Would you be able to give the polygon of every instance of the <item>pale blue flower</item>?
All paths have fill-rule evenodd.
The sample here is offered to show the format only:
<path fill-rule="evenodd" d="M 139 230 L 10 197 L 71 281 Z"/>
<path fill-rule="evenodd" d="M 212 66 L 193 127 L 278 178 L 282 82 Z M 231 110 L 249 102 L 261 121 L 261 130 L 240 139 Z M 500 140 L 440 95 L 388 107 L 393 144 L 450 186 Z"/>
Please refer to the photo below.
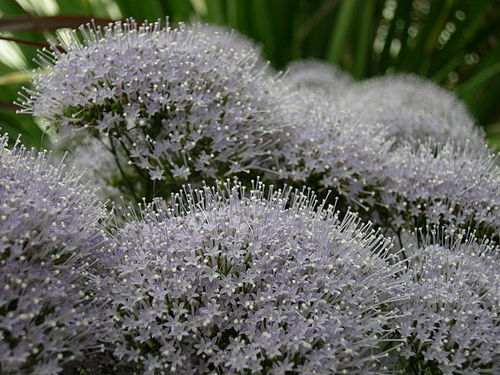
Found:
<path fill-rule="evenodd" d="M 152 374 L 188 373 L 193 374 L 282 374 L 286 369 L 299 373 L 382 373 L 384 355 L 380 348 L 389 333 L 387 327 L 394 317 L 391 308 L 392 302 L 404 298 L 399 294 L 402 281 L 395 278 L 401 267 L 389 253 L 390 242 L 350 213 L 340 220 L 332 207 L 316 207 L 316 200 L 299 192 L 266 190 L 260 185 L 249 192 L 237 185 L 220 191 L 216 189 L 190 190 L 174 197 L 169 205 L 159 201 L 141 214 L 143 218 L 129 223 L 115 234 L 111 258 L 104 259 L 109 270 L 101 285 L 110 295 L 109 314 L 115 325 L 106 338 L 119 362 L 133 364 L 140 373 L 150 366 Z"/>
<path fill-rule="evenodd" d="M 0 142 L 0 373 L 5 375 L 44 374 L 51 375 L 61 373 L 63 364 L 74 359 L 84 358 L 85 351 L 95 350 L 102 331 L 98 301 L 93 301 L 94 289 L 91 283 L 91 266 L 99 256 L 106 237 L 99 223 L 105 219 L 105 212 L 90 188 L 80 183 L 79 176 L 61 165 L 51 165 L 45 154 L 27 150 L 18 144 L 12 148 L 7 147 L 7 136 L 1 136 Z"/>

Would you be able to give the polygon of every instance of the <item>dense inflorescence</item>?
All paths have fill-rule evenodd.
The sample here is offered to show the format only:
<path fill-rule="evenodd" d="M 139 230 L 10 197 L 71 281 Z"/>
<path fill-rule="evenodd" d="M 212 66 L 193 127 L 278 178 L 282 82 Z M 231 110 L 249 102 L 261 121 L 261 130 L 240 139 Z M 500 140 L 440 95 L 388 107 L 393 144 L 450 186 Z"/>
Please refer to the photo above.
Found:
<path fill-rule="evenodd" d="M 429 142 L 416 145 L 412 142 L 402 145 L 392 152 L 388 161 L 387 178 L 380 195 L 380 217 L 378 221 L 398 232 L 402 229 L 412 230 L 430 225 L 446 225 L 448 231 L 453 232 L 460 228 L 477 231 L 477 235 L 498 239 L 500 232 L 500 170 L 498 164 L 498 157 L 487 148 L 471 150 L 450 142 L 437 146 Z"/>
<path fill-rule="evenodd" d="M 175 29 L 155 23 L 138 26 L 132 19 L 100 29 L 91 27 L 79 29 L 84 42 L 75 41 L 63 43 L 64 53 L 55 48 L 52 54 L 43 51 L 39 57 L 41 63 L 49 72 L 37 75 L 34 81 L 35 91 L 27 90 L 29 96 L 21 100 L 22 111 L 46 118 L 58 126 L 88 127 L 100 137 L 108 136 L 112 152 L 124 152 L 150 192 L 154 186 L 156 195 L 166 195 L 185 181 L 200 182 L 204 179 L 219 178 L 252 170 L 264 170 L 270 167 L 270 147 L 276 143 L 279 131 L 285 124 L 279 108 L 284 97 L 277 92 L 279 78 L 272 76 L 253 48 L 242 45 L 229 33 L 221 33 L 202 25 L 186 27 L 182 25 Z M 167 186 L 165 191 L 161 190 L 162 183 Z"/>
<path fill-rule="evenodd" d="M 358 115 L 333 104 L 329 98 L 303 89 L 296 89 L 298 93 L 289 100 L 287 111 L 290 123 L 294 124 L 287 136 L 288 147 L 283 148 L 284 161 L 279 171 L 282 178 L 308 185 L 317 191 L 333 189 L 345 197 L 351 205 L 393 235 L 400 235 L 402 230 L 411 231 L 431 225 L 447 225 L 449 233 L 460 229 L 475 230 L 477 235 L 499 240 L 500 230 L 500 170 L 497 157 L 485 144 L 447 141 L 449 142 L 402 140 L 396 141 L 384 124 L 363 121 Z"/>
<path fill-rule="evenodd" d="M 45 154 L 27 151 L 19 145 L 10 150 L 7 146 L 7 136 L 2 136 L 0 142 L 0 374 L 22 374 L 51 375 L 59 373 L 66 362 L 81 357 L 84 350 L 93 349 L 101 329 L 98 317 L 99 311 L 89 286 L 90 275 L 87 271 L 90 263 L 94 263 L 105 238 L 98 224 L 106 215 L 89 188 L 79 183 L 79 177 L 68 171 L 61 165 L 53 166 L 48 162 Z"/>
<path fill-rule="evenodd" d="M 390 136 L 408 140 L 417 139 L 429 139 L 433 141 L 442 142 L 450 139 L 456 142 L 463 142 L 468 141 L 475 144 L 484 145 L 484 134 L 475 126 L 475 122 L 462 102 L 452 93 L 428 80 L 412 75 L 390 75 L 369 80 L 351 86 L 344 96 L 339 98 L 339 106 L 354 114 L 363 122 L 375 124 L 380 123 L 386 127 Z"/>
<path fill-rule="evenodd" d="M 348 113 L 337 107 L 333 106 L 328 98 L 305 89 L 299 89 L 297 94 L 289 101 L 287 111 L 290 123 L 295 124 L 290 129 L 286 138 L 288 147 L 283 147 L 284 160 L 279 171 L 281 176 L 296 183 L 303 183 L 317 190 L 333 189 L 348 198 L 349 202 L 364 207 L 373 205 L 373 199 L 374 191 L 383 183 L 384 169 L 387 164 L 392 141 L 387 139 L 387 135 L 381 126 L 367 126 Z"/>
<path fill-rule="evenodd" d="M 314 210 L 315 201 L 300 193 L 291 194 L 290 190 L 265 193 L 261 186 L 246 194 L 241 186 L 227 187 L 222 191 L 207 188 L 202 191 L 189 191 L 173 199 L 170 205 L 159 203 L 142 213 L 143 219 L 131 222 L 116 233 L 112 253 L 107 257 L 110 276 L 103 280 L 103 289 L 109 291 L 112 321 L 116 324 L 106 337 L 118 361 L 136 363 L 137 373 L 162 374 L 184 373 L 209 374 L 283 374 L 291 372 L 314 374 L 328 374 L 346 372 L 380 373 L 385 371 L 378 361 L 384 356 L 381 346 L 387 335 L 387 325 L 393 317 L 390 308 L 392 301 L 400 299 L 399 290 L 401 283 L 395 276 L 401 268 L 388 253 L 390 242 L 350 213 L 340 221 L 332 207 Z"/>
<path fill-rule="evenodd" d="M 332 102 L 337 101 L 340 97 L 344 96 L 353 83 L 349 74 L 330 64 L 319 60 L 310 59 L 308 60 L 300 60 L 294 61 L 287 66 L 287 72 L 284 79 L 292 88 L 302 90 L 309 90 L 328 97 Z"/>
<path fill-rule="evenodd" d="M 51 52 L 41 51 L 38 58 L 43 69 L 35 74 L 34 89 L 21 94 L 21 111 L 46 118 L 64 139 L 55 149 L 70 150 L 68 161 L 79 173 L 51 164 L 46 155 L 16 146 L 8 150 L 6 136 L 0 138 L 0 374 L 153 374 L 379 374 L 404 369 L 417 374 L 499 374 L 499 248 L 492 244 L 500 241 L 500 163 L 462 103 L 452 94 L 430 82 L 411 75 L 386 76 L 355 84 L 346 73 L 316 60 L 293 61 L 285 74 L 273 72 L 258 45 L 233 31 L 203 23 L 174 27 L 128 20 L 100 28 L 87 24 Z M 95 197 L 114 201 L 112 236 L 104 234 L 104 210 Z M 310 190 L 276 189 L 251 182 L 256 176 L 267 183 L 306 185 Z M 334 196 L 337 207 L 352 204 L 343 217 L 328 204 Z M 376 231 L 359 220 L 369 219 L 382 229 Z M 80 183 L 83 178 L 100 191 L 96 193 Z M 242 182 L 218 184 L 230 175 Z M 128 209 L 138 203 L 144 208 L 132 214 Z M 311 191 L 326 199 L 320 206 Z M 397 238 L 397 248 L 382 233 Z"/>
<path fill-rule="evenodd" d="M 499 348 L 500 326 L 499 294 L 500 288 L 500 272 L 498 266 L 500 250 L 484 242 L 479 243 L 472 237 L 467 238 L 438 236 L 434 233 L 433 237 L 428 237 L 422 246 L 407 250 L 410 260 L 408 270 L 410 277 L 407 281 L 407 294 L 411 297 L 400 306 L 402 315 L 398 323 L 398 329 L 405 343 L 401 354 L 410 360 L 419 371 L 430 371 L 435 374 L 438 368 L 444 375 L 461 374 L 498 374 L 500 362 Z"/>

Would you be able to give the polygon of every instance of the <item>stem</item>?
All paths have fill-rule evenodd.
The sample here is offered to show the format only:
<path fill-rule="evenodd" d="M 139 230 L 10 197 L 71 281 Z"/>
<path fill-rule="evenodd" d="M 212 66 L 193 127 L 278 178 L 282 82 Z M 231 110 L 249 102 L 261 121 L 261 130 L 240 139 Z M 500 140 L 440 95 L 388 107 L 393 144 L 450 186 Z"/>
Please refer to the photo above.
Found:
<path fill-rule="evenodd" d="M 46 48 L 50 50 L 51 46 L 50 44 L 37 42 L 31 41 L 15 38 L 0 36 L 0 40 L 4 40 L 13 42 L 17 43 L 36 47 L 41 48 Z M 62 52 L 67 52 L 61 47 L 56 47 Z"/>
<path fill-rule="evenodd" d="M 135 192 L 132 186 L 128 180 L 120 164 L 116 150 L 115 144 L 114 144 L 113 140 L 113 136 L 110 136 L 111 151 L 115 159 L 115 161 L 124 181 L 125 181 L 126 184 L 131 194 L 136 202 L 139 202 L 139 200 L 135 193 Z"/>
<path fill-rule="evenodd" d="M 414 357 L 410 357 L 409 360 L 410 366 L 412 370 L 415 375 L 420 375 L 420 370 L 419 372 L 418 364 L 415 359 Z"/>
<path fill-rule="evenodd" d="M 148 202 L 149 201 L 150 201 L 152 196 L 155 194 L 150 191 L 152 190 L 151 181 L 150 177 L 140 168 L 134 163 L 132 162 L 133 167 L 142 179 L 144 181 L 143 188 L 143 194 Z M 118 139 L 128 158 L 131 160 L 131 154 L 130 152 L 121 138 L 118 138 Z M 130 138 L 125 134 L 126 138 L 131 142 Z"/>

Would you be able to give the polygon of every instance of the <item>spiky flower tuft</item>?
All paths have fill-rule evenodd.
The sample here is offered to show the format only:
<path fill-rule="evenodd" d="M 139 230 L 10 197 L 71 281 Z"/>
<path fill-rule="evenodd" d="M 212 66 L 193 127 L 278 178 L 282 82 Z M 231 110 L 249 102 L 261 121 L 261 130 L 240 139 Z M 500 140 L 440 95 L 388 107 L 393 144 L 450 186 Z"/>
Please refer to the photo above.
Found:
<path fill-rule="evenodd" d="M 459 229 L 477 230 L 476 234 L 498 240 L 500 228 L 500 169 L 497 156 L 486 147 L 473 149 L 450 142 L 437 146 L 431 142 L 424 142 L 416 145 L 412 142 L 406 142 L 390 154 L 386 170 L 387 178 L 380 196 L 380 208 L 386 207 L 385 218 L 389 221 L 385 223 L 397 232 L 401 229 L 413 230 L 431 225 L 446 225 L 449 232 L 453 232 Z"/>
<path fill-rule="evenodd" d="M 134 363 L 137 373 L 160 374 L 186 373 L 193 374 L 231 374 L 340 373 L 381 373 L 381 345 L 387 334 L 387 324 L 392 318 L 390 302 L 399 298 L 400 282 L 394 276 L 401 266 L 391 263 L 393 257 L 387 253 L 391 242 L 349 213 L 341 221 L 331 206 L 314 211 L 315 200 L 299 192 L 266 190 L 260 185 L 249 192 L 240 186 L 226 186 L 222 191 L 206 188 L 202 191 L 186 189 L 184 194 L 174 196 L 170 205 L 159 202 L 142 213 L 143 219 L 131 222 L 115 234 L 113 251 L 108 258 L 109 276 L 102 280 L 110 295 L 111 318 L 115 324 L 108 337 L 118 361 Z"/>
<path fill-rule="evenodd" d="M 284 160 L 279 171 L 281 176 L 295 182 L 300 182 L 317 190 L 334 189 L 357 206 L 370 207 L 374 204 L 373 196 L 376 189 L 383 184 L 390 150 L 393 143 L 382 126 L 364 124 L 355 117 L 332 104 L 329 98 L 301 87 L 289 101 L 287 111 L 290 123 L 295 124 L 288 130 L 287 137 L 288 147 L 283 147 Z"/>
<path fill-rule="evenodd" d="M 401 74 L 374 78 L 352 86 L 340 100 L 339 106 L 356 115 L 360 121 L 375 124 L 380 123 L 386 127 L 390 136 L 395 136 L 401 139 L 429 139 L 440 142 L 451 140 L 458 142 L 464 142 L 468 140 L 474 144 L 484 145 L 484 135 L 471 116 L 463 103 L 452 93 L 428 80 L 409 74 L 405 75 Z"/>
<path fill-rule="evenodd" d="M 402 354 L 406 357 L 423 373 L 428 371 L 434 373 L 439 369 L 441 374 L 498 374 L 500 360 L 499 349 L 500 325 L 499 295 L 500 287 L 500 274 L 498 265 L 500 250 L 485 242 L 478 242 L 472 237 L 467 238 L 439 236 L 435 233 L 426 237 L 424 244 L 407 253 L 410 257 L 407 293 L 410 297 L 400 307 L 403 314 L 399 321 L 399 331 L 405 342 Z"/>
<path fill-rule="evenodd" d="M 303 183 L 317 190 L 334 189 L 341 193 L 354 207 L 363 208 L 361 212 L 393 235 L 400 234 L 402 229 L 411 231 L 431 225 L 446 225 L 450 233 L 463 229 L 475 231 L 477 235 L 498 241 L 500 233 L 500 170 L 497 156 L 485 145 L 449 141 L 445 142 L 405 140 L 396 141 L 383 124 L 362 121 L 359 117 L 330 102 L 328 98 L 306 90 L 299 90 L 297 95 L 290 100 L 287 111 L 290 123 L 296 124 L 287 134 L 289 147 L 284 147 L 284 160 L 279 171 L 282 177 L 290 181 Z"/>
<path fill-rule="evenodd" d="M 37 154 L 18 145 L 11 149 L 7 148 L 7 135 L 0 138 L 0 358 L 0 373 L 5 375 L 24 374 L 49 375 L 58 374 L 66 362 L 82 356 L 82 351 L 93 349 L 101 329 L 88 283 L 87 269 L 100 250 L 105 238 L 99 226 L 99 221 L 104 218 L 104 210 L 87 187 L 79 183 L 79 178 L 61 166 L 51 166 L 44 153 Z"/>
<path fill-rule="evenodd" d="M 21 100 L 22 112 L 44 117 L 59 126 L 89 127 L 99 138 L 108 134 L 113 153 L 122 149 L 147 185 L 178 184 L 184 181 L 200 182 L 205 178 L 217 178 L 257 169 L 266 169 L 271 145 L 276 142 L 277 133 L 284 124 L 279 107 L 282 96 L 277 93 L 277 78 L 271 75 L 255 51 L 242 47 L 235 48 L 234 38 L 226 32 L 217 32 L 202 25 L 188 26 L 181 25 L 176 30 L 158 23 L 137 25 L 132 19 L 100 29 L 91 26 L 79 28 L 84 41 L 63 42 L 64 53 L 55 48 L 52 53 L 41 52 L 39 60 L 49 73 L 38 75 L 34 81 L 35 89 Z M 156 186 L 155 193 L 167 194 L 170 189 L 162 192 L 161 186 Z"/>

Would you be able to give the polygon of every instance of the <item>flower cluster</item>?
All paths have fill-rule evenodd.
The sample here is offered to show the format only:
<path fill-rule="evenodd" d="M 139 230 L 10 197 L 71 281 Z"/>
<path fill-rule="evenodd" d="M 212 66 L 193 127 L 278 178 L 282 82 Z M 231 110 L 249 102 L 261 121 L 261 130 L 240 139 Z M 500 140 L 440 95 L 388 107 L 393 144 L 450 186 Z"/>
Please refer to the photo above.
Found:
<path fill-rule="evenodd" d="M 281 176 L 289 181 L 305 183 L 317 190 L 334 189 L 344 196 L 365 215 L 388 231 L 391 235 L 400 234 L 402 230 L 413 230 L 435 224 L 447 226 L 450 233 L 462 228 L 476 230 L 476 234 L 498 240 L 500 233 L 500 171 L 498 158 L 482 141 L 460 142 L 432 140 L 419 141 L 402 139 L 398 141 L 390 128 L 382 122 L 364 120 L 362 111 L 354 112 L 354 106 L 342 106 L 342 100 L 337 101 L 303 87 L 295 89 L 295 95 L 290 97 L 287 106 L 288 121 L 295 125 L 289 129 L 287 140 L 290 147 L 283 149 L 284 160 L 279 171 Z M 380 109 L 390 111 L 390 105 Z M 406 123 L 403 117 L 402 124 Z"/>
<path fill-rule="evenodd" d="M 471 150 L 449 142 L 437 147 L 429 142 L 417 145 L 406 143 L 392 152 L 387 164 L 393 168 L 385 168 L 388 177 L 380 194 L 380 200 L 384 215 L 385 224 L 397 231 L 402 228 L 410 229 L 421 228 L 434 224 L 442 225 L 446 224 L 448 231 L 452 232 L 459 228 L 471 228 L 477 231 L 476 235 L 486 235 L 491 238 L 498 238 L 500 231 L 500 169 L 498 165 L 498 157 L 487 148 Z"/>
<path fill-rule="evenodd" d="M 406 288 L 410 298 L 401 304 L 402 315 L 398 323 L 398 329 L 405 343 L 401 354 L 416 363 L 420 371 L 429 370 L 433 373 L 438 369 L 444 374 L 498 374 L 500 359 L 499 343 L 500 331 L 500 313 L 499 306 L 500 274 L 498 266 L 500 250 L 484 242 L 478 243 L 471 237 L 466 239 L 449 237 L 435 238 L 439 236 L 435 234 L 426 240 L 424 245 L 410 252 L 411 257 L 409 269 L 410 276 Z"/>
<path fill-rule="evenodd" d="M 34 80 L 35 89 L 21 100 L 22 111 L 44 117 L 55 124 L 89 128 L 101 138 L 108 136 L 112 153 L 124 153 L 136 169 L 151 196 L 155 194 L 166 195 L 185 181 L 200 182 L 204 179 L 219 178 L 253 170 L 264 170 L 268 168 L 270 148 L 277 140 L 277 133 L 285 125 L 279 109 L 282 99 L 277 93 L 278 79 L 272 76 L 253 48 L 226 32 L 219 32 L 208 26 L 198 25 L 173 29 L 159 23 L 138 25 L 132 20 L 111 25 L 101 30 L 90 26 L 79 28 L 84 41 L 63 42 L 64 53 L 55 48 L 52 54 L 43 51 L 39 57 L 41 65 L 48 69 L 48 73 L 41 73 Z M 168 187 L 162 192 L 162 183 Z"/>
<path fill-rule="evenodd" d="M 316 188 L 334 189 L 348 198 L 350 202 L 366 207 L 365 203 L 373 205 L 373 189 L 381 184 L 381 177 L 389 156 L 389 152 L 393 142 L 389 140 L 385 131 L 382 126 L 368 126 L 358 121 L 356 117 L 332 105 L 330 98 L 304 88 L 297 90 L 296 96 L 292 96 L 287 107 L 288 121 L 295 126 L 290 127 L 287 140 L 290 147 L 283 149 L 284 161 L 279 171 L 281 176 L 295 182 L 300 182 Z"/>
<path fill-rule="evenodd" d="M 27 151 L 22 147 L 16 146 L 12 149 L 7 148 L 7 136 L 2 136 L 0 140 L 0 350 L 0 373 L 7 375 L 22 374 L 51 375 L 60 372 L 63 364 L 82 355 L 82 351 L 94 348 L 100 329 L 99 311 L 88 287 L 89 276 L 87 270 L 90 263 L 94 263 L 105 238 L 98 222 L 106 215 L 89 188 L 79 183 L 78 177 L 61 166 L 51 166 L 45 155 Z"/>
<path fill-rule="evenodd" d="M 137 371 L 152 374 L 192 373 L 201 374 L 283 374 L 292 372 L 313 374 L 348 373 L 378 373 L 384 371 L 378 362 L 384 355 L 380 346 L 387 334 L 387 325 L 393 318 L 389 305 L 399 298 L 401 282 L 394 277 L 401 268 L 388 253 L 390 242 L 349 213 L 341 221 L 332 207 L 315 209 L 316 202 L 303 194 L 289 190 L 266 193 L 261 185 L 246 193 L 243 187 L 226 185 L 226 190 L 204 189 L 175 196 L 170 205 L 159 202 L 141 214 L 145 219 L 131 222 L 115 234 L 113 251 L 106 257 L 110 275 L 103 280 L 103 288 L 109 291 L 112 319 L 115 325 L 107 337 L 119 361 L 136 363 Z"/>
<path fill-rule="evenodd" d="M 446 141 L 450 139 L 456 142 L 463 142 L 467 140 L 472 143 L 484 145 L 484 134 L 480 130 L 462 102 L 450 92 L 429 81 L 414 75 L 390 75 L 376 78 L 355 85 L 351 85 L 349 90 L 339 98 L 339 106 L 355 114 L 361 121 L 375 124 L 379 123 L 384 125 L 388 130 L 389 135 L 402 139 L 428 139 L 438 142 Z"/>
<path fill-rule="evenodd" d="M 465 108 L 453 95 L 431 83 L 411 75 L 387 76 L 354 85 L 348 75 L 318 60 L 291 62 L 286 73 L 275 73 L 261 57 L 261 49 L 247 38 L 219 27 L 202 24 L 166 26 L 128 20 L 100 28 L 86 26 L 56 49 L 39 53 L 40 64 L 47 69 L 36 74 L 33 91 L 27 89 L 21 101 L 22 111 L 46 118 L 67 137 L 68 161 L 107 198 L 123 198 L 124 207 L 144 200 L 146 206 L 133 213 L 124 208 L 113 213 L 114 224 L 104 233 L 104 209 L 80 177 L 61 165 L 52 167 L 46 156 L 17 146 L 8 150 L 5 136 L 0 141 L 0 374 L 56 374 L 69 371 L 102 374 L 290 374 L 385 373 L 402 369 L 428 374 L 494 374 L 499 372 L 499 249 L 491 245 L 500 240 L 500 165 Z M 272 188 L 254 180 L 306 188 Z M 334 211 L 345 204 L 351 205 L 360 213 Z M 332 190 L 338 194 L 335 207 L 329 205 Z M 365 217 L 380 227 L 380 231 L 361 221 Z M 398 248 L 382 232 L 398 238 Z M 224 182 L 230 175 L 239 183 Z"/>

